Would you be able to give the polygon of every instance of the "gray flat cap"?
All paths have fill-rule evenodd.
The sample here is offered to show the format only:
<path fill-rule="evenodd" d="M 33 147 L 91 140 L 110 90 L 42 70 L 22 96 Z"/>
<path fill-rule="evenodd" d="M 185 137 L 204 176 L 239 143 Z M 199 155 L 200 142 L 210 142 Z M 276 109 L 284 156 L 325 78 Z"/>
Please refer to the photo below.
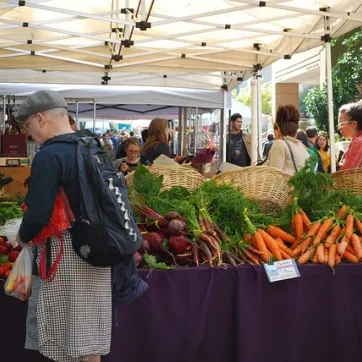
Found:
<path fill-rule="evenodd" d="M 19 108 L 16 116 L 16 120 L 21 122 L 25 121 L 30 117 L 38 112 L 42 112 L 50 110 L 57 108 L 64 108 L 68 109 L 68 106 L 64 98 L 54 91 L 42 90 L 43 91 L 38 91 L 26 98 Z"/>

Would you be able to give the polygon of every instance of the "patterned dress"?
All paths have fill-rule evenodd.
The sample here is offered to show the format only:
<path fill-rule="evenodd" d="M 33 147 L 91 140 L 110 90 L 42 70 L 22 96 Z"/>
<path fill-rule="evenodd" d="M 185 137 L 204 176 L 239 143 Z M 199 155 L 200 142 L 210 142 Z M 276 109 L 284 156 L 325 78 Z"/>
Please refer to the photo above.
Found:
<path fill-rule="evenodd" d="M 38 349 L 41 354 L 57 362 L 86 362 L 89 355 L 107 355 L 110 351 L 112 320 L 112 304 L 111 269 L 94 267 L 84 261 L 74 252 L 70 232 L 63 232 L 64 248 L 63 255 L 58 267 L 57 274 L 51 282 L 41 280 L 38 298 L 36 305 L 33 298 L 29 300 L 26 348 L 36 349 L 36 339 L 38 339 Z M 51 251 L 51 261 L 53 262 L 59 251 L 60 241 L 55 236 L 50 239 Z M 34 310 L 37 305 L 36 322 L 37 326 L 34 325 Z M 37 334 L 33 329 L 37 327 Z"/>

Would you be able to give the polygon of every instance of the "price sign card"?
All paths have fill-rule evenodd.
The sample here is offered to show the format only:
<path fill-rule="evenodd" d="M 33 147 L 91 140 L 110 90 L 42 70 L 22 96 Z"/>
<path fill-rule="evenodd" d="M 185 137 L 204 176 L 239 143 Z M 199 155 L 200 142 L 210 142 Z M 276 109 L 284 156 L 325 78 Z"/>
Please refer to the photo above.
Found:
<path fill-rule="evenodd" d="M 274 263 L 270 265 L 271 264 L 264 264 L 265 271 L 266 271 L 269 282 L 274 282 L 300 277 L 300 274 L 297 266 L 294 259 L 287 259 L 289 260 L 279 261 Z"/>

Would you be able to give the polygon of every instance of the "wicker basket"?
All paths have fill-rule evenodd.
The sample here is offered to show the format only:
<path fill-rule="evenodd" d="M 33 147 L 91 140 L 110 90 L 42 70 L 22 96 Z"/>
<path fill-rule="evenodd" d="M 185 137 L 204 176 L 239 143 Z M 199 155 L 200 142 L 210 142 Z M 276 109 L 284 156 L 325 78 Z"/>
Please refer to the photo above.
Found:
<path fill-rule="evenodd" d="M 352 193 L 358 194 L 362 195 L 362 168 L 353 169 L 343 170 L 333 173 L 332 176 L 334 179 L 335 187 L 338 189 L 344 189 Z"/>
<path fill-rule="evenodd" d="M 150 171 L 157 176 L 163 175 L 163 184 L 162 191 L 169 189 L 174 186 L 182 186 L 188 189 L 188 190 L 192 190 L 199 187 L 206 180 L 203 176 L 195 170 L 189 167 L 160 166 L 156 165 L 149 166 Z M 131 186 L 133 184 L 134 172 L 127 174 L 126 178 L 127 186 Z"/>
<path fill-rule="evenodd" d="M 229 184 L 240 189 L 244 196 L 252 199 L 256 201 L 264 212 L 278 212 L 285 208 L 291 201 L 291 189 L 288 183 L 291 176 L 288 174 L 276 168 L 266 166 L 254 167 L 256 166 L 226 171 L 212 178 L 218 183 L 224 183 Z"/>

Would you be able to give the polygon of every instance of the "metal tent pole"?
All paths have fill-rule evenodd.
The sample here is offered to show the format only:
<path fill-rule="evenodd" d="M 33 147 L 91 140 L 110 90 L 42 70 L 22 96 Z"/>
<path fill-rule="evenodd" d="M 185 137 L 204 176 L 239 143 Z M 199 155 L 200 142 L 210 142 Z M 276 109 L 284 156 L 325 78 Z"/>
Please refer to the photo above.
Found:
<path fill-rule="evenodd" d="M 180 153 L 184 156 L 187 156 L 188 153 L 187 148 L 187 130 L 188 110 L 185 106 L 184 108 L 182 124 L 182 153 Z"/>
<path fill-rule="evenodd" d="M 6 95 L 3 95 L 3 121 L 1 126 L 0 129 L 1 131 L 4 127 L 5 129 L 6 113 Z"/>
<path fill-rule="evenodd" d="M 251 156 L 251 165 L 255 165 L 257 161 L 257 149 L 258 127 L 258 103 L 257 78 L 254 74 L 254 79 L 252 79 L 250 83 L 251 85 Z"/>
<path fill-rule="evenodd" d="M 258 145 L 257 150 L 258 156 L 257 154 L 258 159 L 261 157 L 262 153 L 262 128 L 263 126 L 261 121 L 262 119 L 262 105 L 261 92 L 260 79 L 258 76 L 256 80 L 257 82 L 257 110 L 258 137 Z"/>
<path fill-rule="evenodd" d="M 79 121 L 78 123 L 79 115 L 79 104 L 77 100 L 76 102 L 76 125 L 78 125 Z"/>
<path fill-rule="evenodd" d="M 228 105 L 227 98 L 228 94 L 227 90 L 224 90 L 224 100 L 223 119 L 221 132 L 222 146 L 222 161 L 225 162 L 227 161 L 227 123 L 228 109 Z M 229 122 L 230 124 L 230 119 Z"/>
<path fill-rule="evenodd" d="M 93 99 L 93 133 L 95 133 L 96 123 L 96 101 L 97 100 Z"/>
<path fill-rule="evenodd" d="M 331 152 L 331 172 L 336 172 L 336 164 L 335 143 L 334 136 L 335 132 L 334 119 L 333 94 L 332 73 L 332 68 L 331 45 L 331 40 L 329 36 L 330 31 L 329 18 L 325 18 L 325 38 L 326 44 L 325 42 L 326 52 L 326 66 L 327 84 L 328 106 L 329 130 L 329 137 Z"/>

